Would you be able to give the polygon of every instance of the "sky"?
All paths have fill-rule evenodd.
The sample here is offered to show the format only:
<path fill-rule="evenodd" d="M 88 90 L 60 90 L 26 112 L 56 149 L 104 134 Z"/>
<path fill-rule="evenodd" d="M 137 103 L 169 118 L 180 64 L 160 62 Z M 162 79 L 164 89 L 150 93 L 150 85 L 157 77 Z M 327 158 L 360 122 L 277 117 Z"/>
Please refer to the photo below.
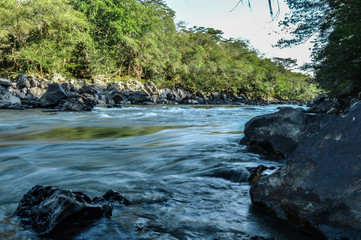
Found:
<path fill-rule="evenodd" d="M 188 27 L 196 26 L 209 27 L 222 30 L 225 38 L 239 38 L 249 40 L 251 46 L 256 49 L 267 58 L 279 57 L 297 59 L 299 66 L 310 61 L 310 56 L 312 44 L 309 43 L 290 48 L 280 49 L 272 46 L 282 37 L 287 37 L 286 33 L 274 33 L 275 31 L 280 32 L 278 25 L 278 21 L 282 19 L 289 10 L 286 4 L 283 0 L 279 0 L 280 6 L 280 15 L 278 20 L 272 21 L 269 11 L 268 4 L 268 0 L 251 0 L 251 8 L 248 7 L 248 1 L 244 0 L 244 4 L 239 4 L 237 8 L 230 12 L 237 4 L 239 0 L 165 0 L 168 6 L 176 12 L 176 21 L 186 21 Z M 275 8 L 278 2 L 273 0 L 275 4 Z"/>

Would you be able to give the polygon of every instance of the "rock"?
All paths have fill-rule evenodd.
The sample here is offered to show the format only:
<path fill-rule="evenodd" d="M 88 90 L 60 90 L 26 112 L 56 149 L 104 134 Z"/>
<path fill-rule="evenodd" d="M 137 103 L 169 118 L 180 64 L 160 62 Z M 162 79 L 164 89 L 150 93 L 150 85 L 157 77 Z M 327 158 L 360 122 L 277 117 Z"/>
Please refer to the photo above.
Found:
<path fill-rule="evenodd" d="M 30 84 L 28 80 L 27 79 L 27 75 L 23 74 L 22 76 L 21 74 L 17 80 L 17 84 L 16 84 L 18 89 L 29 88 L 30 86 Z"/>
<path fill-rule="evenodd" d="M 145 91 L 149 93 L 149 95 L 158 95 L 158 90 L 156 86 L 153 82 L 147 82 L 146 84 L 145 82 L 144 89 Z"/>
<path fill-rule="evenodd" d="M 35 108 L 40 107 L 40 103 L 41 103 L 40 99 L 33 96 L 28 96 L 21 99 L 21 104 L 26 108 Z"/>
<path fill-rule="evenodd" d="M 90 98 L 84 98 L 80 97 L 82 98 L 76 98 L 62 99 L 56 107 L 62 111 L 90 111 L 96 106 L 96 102 L 94 99 Z"/>
<path fill-rule="evenodd" d="M 39 82 L 36 81 L 35 77 L 31 77 L 29 81 L 30 88 L 38 87 Z"/>
<path fill-rule="evenodd" d="M 322 94 L 316 97 L 317 98 L 312 99 L 307 103 L 307 107 L 311 107 L 318 104 L 323 101 L 325 100 L 326 96 L 327 95 Z"/>
<path fill-rule="evenodd" d="M 181 89 L 178 88 L 176 92 L 176 93 L 180 98 L 180 100 L 182 100 L 188 97 L 186 93 Z"/>
<path fill-rule="evenodd" d="M 29 88 L 29 94 L 37 98 L 41 98 L 46 91 L 46 90 L 43 89 L 38 87 L 31 87 L 33 88 Z"/>
<path fill-rule="evenodd" d="M 262 177 L 270 174 L 270 172 L 267 173 L 269 174 L 264 174 L 265 171 L 270 170 L 272 171 L 276 169 L 275 167 L 267 167 L 263 165 L 259 165 L 258 167 L 254 168 L 249 168 L 247 169 L 250 173 L 248 180 L 249 181 L 251 185 L 253 185 Z"/>
<path fill-rule="evenodd" d="M 105 89 L 110 92 L 115 90 L 116 91 L 124 91 L 125 89 L 125 84 L 123 82 L 120 82 L 116 83 L 108 84 L 107 88 Z"/>
<path fill-rule="evenodd" d="M 140 91 L 144 90 L 144 87 L 142 83 L 136 80 L 129 79 L 125 84 L 125 88 L 128 90 L 135 92 L 136 91 Z"/>
<path fill-rule="evenodd" d="M 3 94 L 4 96 L 8 91 L 6 88 L 0 85 L 0 98 Z"/>
<path fill-rule="evenodd" d="M 303 112 L 303 109 L 296 109 L 289 107 L 281 109 L 279 112 L 256 117 L 246 123 L 244 132 L 245 136 L 244 142 L 253 150 L 259 151 L 274 156 L 284 158 L 290 156 L 292 153 L 303 140 L 319 130 L 324 124 L 334 117 L 333 115 L 322 114 L 320 115 L 310 115 Z"/>
<path fill-rule="evenodd" d="M 52 84 L 49 84 L 47 91 L 46 91 L 42 97 L 42 106 L 44 107 L 48 107 L 55 106 L 61 100 L 67 98 L 67 94 L 60 84 L 56 83 Z"/>
<path fill-rule="evenodd" d="M 331 109 L 327 111 L 327 114 L 334 114 L 338 112 L 338 110 L 334 107 L 331 108 Z"/>
<path fill-rule="evenodd" d="M 250 192 L 253 203 L 267 210 L 274 215 L 291 223 L 304 230 L 326 239 L 360 239 L 361 233 L 361 183 L 360 179 L 361 173 L 361 139 L 360 135 L 361 129 L 361 103 L 357 102 L 349 111 L 348 115 L 338 116 L 327 123 L 316 133 L 305 140 L 296 150 L 285 166 L 281 168 L 273 174 L 262 178 L 252 187 Z"/>
<path fill-rule="evenodd" d="M 11 109 L 24 109 L 24 107 L 22 106 L 20 98 L 16 96 L 12 93 L 10 92 L 6 92 L 6 94 L 1 97 L 0 95 L 0 108 Z"/>
<path fill-rule="evenodd" d="M 144 104 L 146 102 L 151 102 L 151 101 L 148 94 L 144 91 L 137 91 L 133 92 L 129 92 L 127 98 L 132 104 Z"/>
<path fill-rule="evenodd" d="M 69 229 L 76 228 L 76 229 L 87 226 L 92 222 L 104 216 L 109 217 L 111 216 L 113 207 L 111 202 L 118 201 L 121 203 L 129 202 L 127 200 L 114 191 L 107 192 L 102 198 L 96 198 L 92 200 L 86 195 L 80 192 L 74 192 L 67 190 L 63 190 L 56 187 L 48 186 L 49 187 L 35 186 L 24 195 L 17 208 L 15 214 L 20 217 L 23 223 L 32 227 L 33 230 L 42 235 L 53 235 L 57 237 L 65 231 L 69 231 Z"/>
<path fill-rule="evenodd" d="M 8 88 L 13 86 L 12 82 L 8 79 L 0 78 L 0 86 L 5 87 L 3 88 Z"/>

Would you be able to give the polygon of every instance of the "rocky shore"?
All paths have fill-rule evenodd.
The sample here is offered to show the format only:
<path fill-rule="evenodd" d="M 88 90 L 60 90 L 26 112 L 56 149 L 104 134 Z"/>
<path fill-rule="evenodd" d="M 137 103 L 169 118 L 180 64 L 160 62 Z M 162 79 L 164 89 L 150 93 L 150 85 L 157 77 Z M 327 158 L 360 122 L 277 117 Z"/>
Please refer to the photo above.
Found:
<path fill-rule="evenodd" d="M 286 159 L 286 165 L 269 173 L 263 172 L 269 168 L 261 166 L 254 170 L 250 180 L 252 186 L 250 192 L 253 204 L 273 215 L 299 228 L 323 239 L 360 239 L 361 233 L 361 134 L 361 102 L 358 97 L 348 97 L 344 99 L 329 98 L 321 96 L 309 102 L 309 110 L 285 108 L 276 113 L 256 117 L 247 123 L 245 129 L 245 137 L 241 142 L 248 145 L 251 150 L 256 150 L 270 155 L 279 159 Z"/>
<path fill-rule="evenodd" d="M 249 99 L 245 96 L 236 96 L 231 93 L 219 93 L 215 92 L 206 94 L 200 92 L 194 93 L 190 93 L 181 89 L 158 89 L 151 81 L 144 84 L 138 81 L 130 79 L 125 82 L 110 83 L 106 85 L 90 85 L 83 82 L 77 82 L 73 80 L 67 81 L 60 75 L 55 75 L 51 80 L 43 79 L 39 79 L 25 75 L 21 75 L 17 78 L 12 80 L 6 77 L 0 77 L 0 109 L 12 109 L 47 108 L 63 111 L 89 111 L 93 108 L 98 105 L 113 107 L 118 107 L 124 104 L 139 104 L 143 105 L 164 104 L 204 104 L 241 105 L 255 105 L 278 104 L 298 104 L 298 102 L 290 101 L 277 101 L 255 100 Z"/>

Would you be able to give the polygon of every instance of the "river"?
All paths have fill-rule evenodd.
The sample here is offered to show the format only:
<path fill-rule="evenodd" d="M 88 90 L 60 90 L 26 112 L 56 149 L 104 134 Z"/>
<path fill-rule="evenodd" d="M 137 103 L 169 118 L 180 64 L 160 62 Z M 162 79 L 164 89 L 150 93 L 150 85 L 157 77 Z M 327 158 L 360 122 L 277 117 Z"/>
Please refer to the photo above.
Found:
<path fill-rule="evenodd" d="M 22 196 L 35 185 L 55 185 L 61 188 L 83 192 L 91 197 L 100 196 L 110 189 L 117 191 L 130 200 L 132 205 L 115 207 L 112 219 L 104 218 L 95 222 L 73 239 L 239 239 L 245 236 L 254 235 L 283 240 L 294 239 L 309 239 L 304 234 L 291 229 L 287 229 L 271 218 L 266 218 L 253 207 L 250 200 L 247 167 L 255 167 L 261 164 L 268 166 L 280 166 L 281 163 L 270 161 L 256 154 L 247 152 L 244 146 L 239 145 L 245 123 L 254 116 L 273 112 L 277 110 L 277 106 L 176 106 L 125 106 L 117 109 L 97 108 L 90 112 L 44 112 L 40 110 L 13 111 L 0 109 L 0 239 L 40 239 L 31 231 L 22 227 L 17 219 L 13 214 Z"/>

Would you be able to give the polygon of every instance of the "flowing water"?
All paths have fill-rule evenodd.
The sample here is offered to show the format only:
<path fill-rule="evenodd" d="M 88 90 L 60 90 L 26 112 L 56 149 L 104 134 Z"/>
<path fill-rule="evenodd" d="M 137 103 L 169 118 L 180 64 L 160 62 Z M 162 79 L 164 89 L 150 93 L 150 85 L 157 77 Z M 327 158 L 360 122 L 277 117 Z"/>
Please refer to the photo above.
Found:
<path fill-rule="evenodd" d="M 153 106 L 149 107 L 135 106 L 126 106 L 118 109 L 97 108 L 91 112 L 43 112 L 39 110 L 15 111 L 0 110 L 0 239 L 41 239 L 31 231 L 22 227 L 17 219 L 13 214 L 22 196 L 35 185 L 55 185 L 61 188 L 82 192 L 92 197 L 103 195 L 107 190 L 112 189 L 119 192 L 131 201 L 131 206 L 116 206 L 113 212 L 113 217 L 100 219 L 74 237 L 74 239 L 239 239 L 249 235 L 255 235 L 277 239 L 309 239 L 300 232 L 285 229 L 272 219 L 266 219 L 251 204 L 247 180 L 249 173 L 246 168 L 260 165 L 277 166 L 282 165 L 260 157 L 259 155 L 247 152 L 244 146 L 239 145 L 239 141 L 243 136 L 244 125 L 251 117 L 276 111 L 277 106 L 255 107 L 225 106 Z"/>

